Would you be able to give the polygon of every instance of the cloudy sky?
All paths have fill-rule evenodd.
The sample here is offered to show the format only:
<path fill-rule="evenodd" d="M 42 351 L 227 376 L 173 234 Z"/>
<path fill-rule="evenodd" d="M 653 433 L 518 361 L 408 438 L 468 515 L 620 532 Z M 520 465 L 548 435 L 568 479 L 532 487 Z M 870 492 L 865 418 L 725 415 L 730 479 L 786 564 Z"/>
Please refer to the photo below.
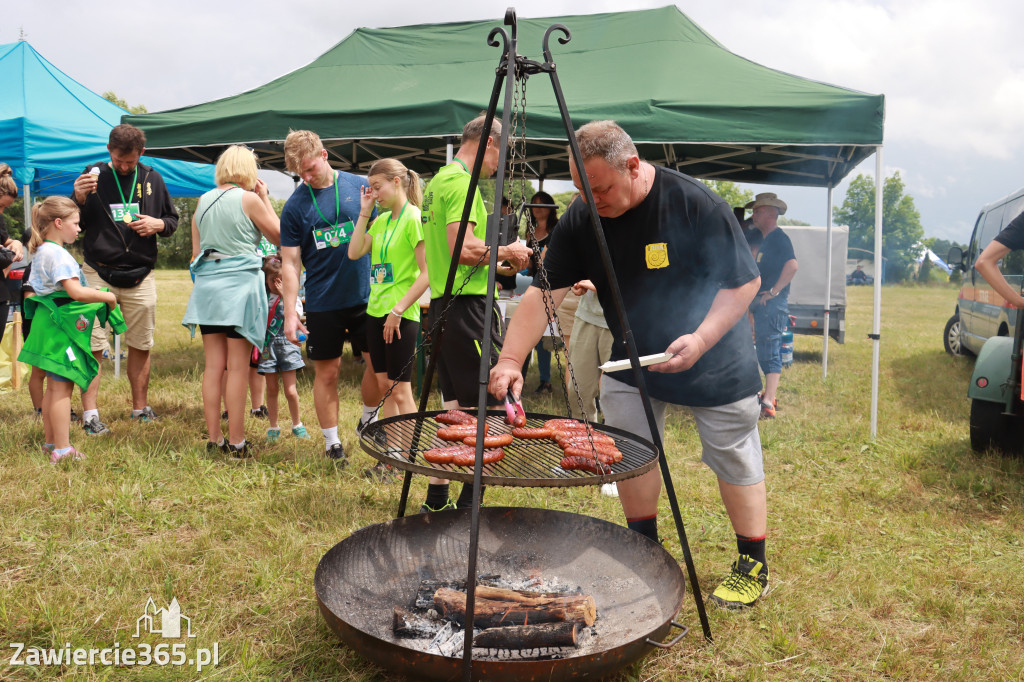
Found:
<path fill-rule="evenodd" d="M 1024 51 L 1019 48 L 1020 25 L 1024 25 L 1024 4 L 1018 0 L 780 0 L 771 4 L 755 0 L 682 0 L 677 6 L 732 51 L 767 66 L 817 80 L 886 96 L 885 173 L 900 172 L 919 209 L 926 235 L 966 242 L 980 206 L 1024 186 L 1024 164 L 1017 160 L 1024 142 Z M 666 0 L 513 0 L 355 2 L 351 0 L 250 0 L 242 4 L 191 0 L 96 0 L 90 3 L 35 0 L 4 3 L 0 43 L 14 42 L 22 35 L 49 61 L 95 92 L 112 90 L 131 104 L 144 104 L 151 112 L 199 103 L 243 92 L 307 64 L 358 28 L 488 19 L 500 24 L 506 7 L 514 5 L 521 18 L 660 7 Z M 750 187 L 756 191 L 775 190 L 790 203 L 789 217 L 824 225 L 827 207 L 824 189 Z M 874 173 L 874 156 L 854 172 Z M 834 204 L 842 203 L 844 185 L 835 192 Z"/>

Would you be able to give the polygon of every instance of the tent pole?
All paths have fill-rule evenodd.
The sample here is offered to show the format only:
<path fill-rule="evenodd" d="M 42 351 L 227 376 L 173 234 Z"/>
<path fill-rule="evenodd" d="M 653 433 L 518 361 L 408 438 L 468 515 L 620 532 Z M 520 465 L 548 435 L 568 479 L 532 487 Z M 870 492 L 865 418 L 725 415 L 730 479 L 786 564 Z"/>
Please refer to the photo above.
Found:
<path fill-rule="evenodd" d="M 873 313 L 872 332 L 869 336 L 873 340 L 872 356 L 871 405 L 870 424 L 870 434 L 872 439 L 876 439 L 877 433 L 878 393 L 879 375 L 880 341 L 881 307 L 881 277 L 877 276 L 884 273 L 884 263 L 882 273 L 877 272 L 873 285 Z M 883 197 L 883 187 L 884 183 L 882 145 L 876 147 L 875 190 L 875 232 L 874 255 L 875 265 L 882 263 Z"/>
<path fill-rule="evenodd" d="M 448 136 L 445 138 L 446 144 L 446 165 L 451 163 L 454 157 L 453 148 L 453 137 Z"/>
<path fill-rule="evenodd" d="M 23 194 L 24 232 L 27 233 L 31 226 L 32 191 L 29 183 L 25 183 L 23 186 Z"/>
<path fill-rule="evenodd" d="M 833 198 L 833 187 L 830 181 L 827 191 L 826 236 L 826 250 L 825 304 L 823 316 L 824 325 L 823 336 L 822 363 L 822 380 L 826 379 L 828 371 L 828 358 L 830 327 L 831 289 L 833 264 L 832 260 L 833 230 L 832 204 Z"/>

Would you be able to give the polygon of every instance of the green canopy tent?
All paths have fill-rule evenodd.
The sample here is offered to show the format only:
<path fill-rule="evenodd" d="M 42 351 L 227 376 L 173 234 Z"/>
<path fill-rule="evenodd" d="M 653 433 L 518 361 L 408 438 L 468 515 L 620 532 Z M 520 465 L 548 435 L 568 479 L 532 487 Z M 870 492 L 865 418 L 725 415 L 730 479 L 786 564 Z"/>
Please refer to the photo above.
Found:
<path fill-rule="evenodd" d="M 764 67 L 728 51 L 674 6 L 651 10 L 519 20 L 519 51 L 540 60 L 543 32 L 555 22 L 568 26 L 573 38 L 564 47 L 552 39 L 552 52 L 574 122 L 614 118 L 634 137 L 648 161 L 676 167 L 691 175 L 744 182 L 825 186 L 835 184 L 882 142 L 884 98 L 812 81 Z M 485 37 L 498 22 L 469 22 L 374 29 L 359 28 L 312 63 L 249 92 L 190 107 L 123 118 L 147 131 L 148 151 L 171 158 L 212 162 L 227 143 L 255 144 L 264 167 L 283 169 L 282 141 L 289 129 L 308 128 L 320 134 L 336 166 L 354 172 L 365 171 L 376 158 L 399 157 L 415 170 L 431 173 L 445 161 L 445 140 L 458 137 L 465 122 L 486 108 L 501 50 L 486 45 Z M 526 90 L 528 156 L 536 177 L 568 178 L 563 128 L 547 77 L 532 77 Z"/>
<path fill-rule="evenodd" d="M 863 160 L 882 147 L 885 97 L 857 92 L 773 70 L 730 52 L 674 6 L 650 10 L 518 20 L 518 53 L 540 60 L 544 32 L 554 24 L 563 24 L 572 32 L 571 42 L 561 46 L 552 35 L 551 50 L 574 124 L 606 118 L 618 121 L 636 141 L 644 159 L 699 177 L 753 183 L 827 187 L 830 208 L 832 189 Z M 122 118 L 146 130 L 148 154 L 192 161 L 214 161 L 225 146 L 240 142 L 255 147 L 265 168 L 284 170 L 283 141 L 289 129 L 312 129 L 321 136 L 334 167 L 363 174 L 377 158 L 395 157 L 422 174 L 430 174 L 447 161 L 464 123 L 486 108 L 501 51 L 486 44 L 486 36 L 501 20 L 356 30 L 311 64 L 245 93 L 185 108 Z M 568 178 L 565 133 L 548 78 L 535 75 L 518 101 L 525 113 L 526 156 L 531 174 L 543 180 Z M 872 395 L 877 393 L 877 343 Z M 876 407 L 873 397 L 872 431 L 874 435 Z M 876 294 L 876 335 L 880 294 Z M 875 229 L 880 250 L 881 225 Z M 827 366 L 827 333 L 823 364 Z"/>

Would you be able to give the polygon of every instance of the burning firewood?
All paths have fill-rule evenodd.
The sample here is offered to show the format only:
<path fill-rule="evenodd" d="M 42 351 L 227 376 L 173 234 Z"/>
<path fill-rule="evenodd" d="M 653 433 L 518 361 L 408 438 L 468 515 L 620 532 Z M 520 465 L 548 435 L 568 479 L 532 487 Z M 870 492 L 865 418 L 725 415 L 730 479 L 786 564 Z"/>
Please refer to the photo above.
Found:
<path fill-rule="evenodd" d="M 596 618 L 596 605 L 592 596 L 575 594 L 556 596 L 526 596 L 530 593 L 506 590 L 497 591 L 507 598 L 497 599 L 482 597 L 478 587 L 475 604 L 474 627 L 482 629 L 492 627 L 559 622 L 578 622 L 588 626 L 593 624 Z M 435 592 L 434 605 L 442 616 L 450 618 L 460 625 L 465 625 L 466 593 L 442 587 Z M 496 596 L 488 587 L 482 590 Z"/>
<path fill-rule="evenodd" d="M 434 637 L 444 626 L 447 622 L 436 617 L 411 611 L 396 605 L 393 610 L 393 631 L 397 636 L 419 638 Z"/>
<path fill-rule="evenodd" d="M 488 628 L 474 635 L 473 644 L 474 648 L 519 649 L 554 647 L 578 647 L 578 624 L 574 622 L 558 622 L 532 625 Z"/>

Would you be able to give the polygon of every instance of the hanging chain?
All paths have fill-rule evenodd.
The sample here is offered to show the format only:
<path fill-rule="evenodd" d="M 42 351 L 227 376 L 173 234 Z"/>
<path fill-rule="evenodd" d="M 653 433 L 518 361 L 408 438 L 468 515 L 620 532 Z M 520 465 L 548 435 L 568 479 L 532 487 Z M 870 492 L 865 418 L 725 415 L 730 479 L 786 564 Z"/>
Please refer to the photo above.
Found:
<path fill-rule="evenodd" d="M 527 138 L 527 110 L 526 83 L 528 76 L 524 71 L 518 70 L 514 91 L 512 121 L 510 153 L 511 159 L 510 190 L 514 188 L 514 182 L 518 180 L 520 203 L 520 210 L 515 212 L 517 219 L 516 227 L 520 225 L 525 215 L 527 245 L 533 250 L 536 265 L 534 278 L 539 284 L 545 308 L 545 313 L 549 329 L 553 322 L 557 336 L 566 352 L 566 369 L 562 367 L 561 357 L 557 350 L 553 348 L 559 382 L 565 401 L 566 415 L 572 414 L 569 392 L 565 390 L 566 382 L 565 371 L 568 370 L 569 378 L 583 421 L 588 422 L 587 413 L 583 406 L 582 398 L 571 364 L 568 360 L 568 349 L 551 293 L 551 288 L 548 282 L 546 270 L 541 259 L 541 250 L 535 234 L 535 224 L 531 211 L 523 205 L 529 201 L 526 195 L 528 185 L 526 144 Z M 510 191 L 509 197 L 515 196 Z"/>
<path fill-rule="evenodd" d="M 502 199 L 507 196 L 510 202 L 518 195 L 518 205 L 512 213 L 516 235 L 525 218 L 527 244 L 533 250 L 536 264 L 535 280 L 539 278 L 548 324 L 554 323 L 557 335 L 566 351 L 566 367 L 582 420 L 589 422 L 572 366 L 568 359 L 568 347 L 557 315 L 535 233 L 535 224 L 530 210 L 524 207 L 530 197 L 526 196 L 528 184 L 527 178 L 526 129 L 527 108 L 526 89 L 527 75 L 519 62 L 516 69 L 509 136 L 508 172 L 505 187 L 495 189 L 495 207 L 500 216 Z M 429 323 L 431 327 L 399 374 L 403 374 L 438 331 L 441 320 L 447 319 L 447 314 L 464 288 L 489 255 L 489 250 L 485 250 L 476 263 L 471 267 L 457 291 L 453 292 L 449 305 Z M 371 421 L 376 416 L 399 382 L 394 380 L 370 416 Z M 555 348 L 555 356 L 560 386 L 565 387 L 566 383 L 560 355 Z M 571 415 L 568 391 L 563 391 L 567 415 Z M 490 330 L 484 331 L 490 342 Z"/>

